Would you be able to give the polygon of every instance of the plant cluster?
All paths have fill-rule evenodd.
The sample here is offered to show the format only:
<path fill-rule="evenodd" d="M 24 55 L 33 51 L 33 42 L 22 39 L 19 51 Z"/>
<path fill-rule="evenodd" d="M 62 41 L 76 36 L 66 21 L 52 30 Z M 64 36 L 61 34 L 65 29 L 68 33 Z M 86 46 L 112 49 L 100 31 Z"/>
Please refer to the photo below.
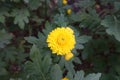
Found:
<path fill-rule="evenodd" d="M 0 0 L 0 80 L 120 80 L 120 0 Z"/>

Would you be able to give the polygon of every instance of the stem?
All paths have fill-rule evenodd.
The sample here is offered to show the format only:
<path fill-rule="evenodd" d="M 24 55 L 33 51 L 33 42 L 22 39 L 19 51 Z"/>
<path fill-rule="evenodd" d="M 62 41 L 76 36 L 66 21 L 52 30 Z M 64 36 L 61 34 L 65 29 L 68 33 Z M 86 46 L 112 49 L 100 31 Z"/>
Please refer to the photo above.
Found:
<path fill-rule="evenodd" d="M 45 18 L 47 15 L 47 0 L 45 0 Z"/>
<path fill-rule="evenodd" d="M 29 24 L 28 28 L 29 26 L 29 36 L 33 35 L 32 34 L 32 28 Z"/>

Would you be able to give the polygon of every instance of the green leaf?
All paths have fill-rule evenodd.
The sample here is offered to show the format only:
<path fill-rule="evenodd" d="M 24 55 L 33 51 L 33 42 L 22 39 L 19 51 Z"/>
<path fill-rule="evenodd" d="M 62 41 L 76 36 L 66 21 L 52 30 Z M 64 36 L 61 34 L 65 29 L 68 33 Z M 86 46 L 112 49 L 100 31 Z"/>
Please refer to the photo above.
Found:
<path fill-rule="evenodd" d="M 114 4 L 116 11 L 119 10 L 120 10 L 120 2 L 116 2 L 118 1 L 114 2 Z"/>
<path fill-rule="evenodd" d="M 76 44 L 75 47 L 77 49 L 83 49 L 85 47 L 81 44 Z"/>
<path fill-rule="evenodd" d="M 99 80 L 118 80 L 120 79 L 116 79 L 114 75 L 110 74 L 102 74 L 101 79 Z"/>
<path fill-rule="evenodd" d="M 25 41 L 26 39 L 29 43 L 36 44 L 37 44 L 38 39 L 32 36 L 28 36 L 30 37 L 25 37 Z"/>
<path fill-rule="evenodd" d="M 46 36 L 42 33 L 40 32 L 38 32 L 38 37 L 37 46 L 40 48 L 46 47 L 47 46 L 46 39 L 47 41 L 46 37 L 48 34 L 46 34 Z M 47 32 L 48 32 L 48 31 L 47 30 Z"/>
<path fill-rule="evenodd" d="M 5 16 L 9 16 L 8 10 L 10 9 L 3 7 L 1 7 L 0 10 L 1 11 L 0 14 L 0 22 L 3 23 L 5 22 Z"/>
<path fill-rule="evenodd" d="M 60 58 L 59 64 L 61 68 L 64 68 L 65 64 L 65 60 L 63 56 Z"/>
<path fill-rule="evenodd" d="M 101 76 L 101 73 L 94 74 L 96 73 L 88 74 L 85 78 L 85 74 L 84 71 L 80 70 L 82 71 L 77 71 L 74 75 L 69 72 L 68 71 L 67 77 L 71 80 L 99 80 Z M 74 78 L 70 77 L 73 76 L 74 76 Z"/>
<path fill-rule="evenodd" d="M 52 62 L 52 60 L 50 56 L 51 55 L 46 55 L 43 60 L 42 63 L 43 73 L 46 74 L 49 72 Z"/>
<path fill-rule="evenodd" d="M 72 15 L 69 17 L 71 21 L 71 23 L 83 21 L 82 20 L 81 16 L 78 12 L 77 14 Z"/>
<path fill-rule="evenodd" d="M 101 25 L 105 26 L 106 28 L 107 26 L 106 32 L 111 35 L 114 35 L 117 40 L 120 41 L 120 26 L 119 28 L 120 24 L 120 20 L 119 22 L 115 16 L 106 16 L 104 20 L 102 20 Z"/>
<path fill-rule="evenodd" d="M 80 64 L 82 64 L 81 60 L 77 57 L 74 57 L 74 62 Z"/>
<path fill-rule="evenodd" d="M 29 3 L 29 0 L 24 0 L 25 3 Z"/>
<path fill-rule="evenodd" d="M 41 48 L 39 49 L 43 48 L 47 46 L 46 40 L 46 37 L 48 34 L 46 34 L 46 36 L 42 33 L 40 32 L 38 32 L 38 38 L 37 38 L 33 36 L 25 37 L 23 38 L 29 42 L 29 43 L 34 44 L 39 48 Z M 45 30 L 43 31 L 47 32 L 49 31 Z"/>
<path fill-rule="evenodd" d="M 116 71 L 120 76 L 120 65 L 118 64 L 119 65 L 114 65 Z"/>
<path fill-rule="evenodd" d="M 6 63 L 4 61 L 0 60 L 0 69 L 2 67 L 6 67 Z"/>
<path fill-rule="evenodd" d="M 46 37 L 51 31 L 52 31 L 54 27 L 52 27 L 50 23 L 47 21 L 45 24 L 45 29 L 43 29 L 43 32 Z"/>
<path fill-rule="evenodd" d="M 33 45 L 33 47 L 31 49 L 30 53 L 30 57 L 32 60 L 32 62 L 28 61 L 27 60 L 25 67 L 26 65 L 25 70 L 27 73 L 26 74 L 28 77 L 29 75 L 28 80 L 32 79 L 35 80 L 33 79 L 38 80 L 49 80 L 50 76 L 49 75 L 51 67 L 52 62 L 50 61 L 52 61 L 50 55 L 42 56 L 39 50 L 36 46 L 37 45 Z"/>
<path fill-rule="evenodd" d="M 111 16 L 106 16 L 105 19 L 104 18 L 101 22 L 101 26 L 102 25 L 105 27 L 109 28 L 111 25 L 113 28 L 114 24 L 114 18 Z"/>
<path fill-rule="evenodd" d="M 59 65 L 57 64 L 53 66 L 51 70 L 51 80 L 61 80 L 62 78 L 62 72 Z"/>
<path fill-rule="evenodd" d="M 68 71 L 67 76 L 66 77 L 70 79 L 68 80 L 73 80 L 74 76 L 71 72 Z"/>
<path fill-rule="evenodd" d="M 41 61 L 41 57 L 39 49 L 35 46 L 37 45 L 33 45 L 33 46 L 30 51 L 30 57 L 33 61 L 34 60 L 38 57 L 40 58 L 39 61 L 40 59 Z"/>
<path fill-rule="evenodd" d="M 93 0 L 83 0 L 81 1 L 80 1 L 77 3 L 76 4 L 81 7 L 86 7 L 84 8 L 89 7 L 90 7 L 94 5 L 95 3 L 95 1 Z"/>
<path fill-rule="evenodd" d="M 88 54 L 90 53 L 87 52 L 90 52 L 86 50 L 86 49 L 84 49 L 81 55 L 82 59 L 84 60 L 88 58 Z"/>
<path fill-rule="evenodd" d="M 34 10 L 41 6 L 42 4 L 41 0 L 29 0 L 29 3 L 27 0 L 28 4 L 29 8 L 30 6 L 30 9 Z"/>
<path fill-rule="evenodd" d="M 5 75 L 9 74 L 8 73 L 6 69 L 4 68 L 0 68 L 0 76 Z"/>
<path fill-rule="evenodd" d="M 29 18 L 30 14 L 28 10 L 29 9 L 23 8 L 19 9 L 13 9 L 12 14 L 11 12 L 11 16 L 15 17 L 14 22 L 14 24 L 18 24 L 21 29 L 24 29 L 25 23 L 28 23 L 29 21 L 28 16 Z"/>
<path fill-rule="evenodd" d="M 63 15 L 65 14 L 59 14 L 54 17 L 54 21 L 57 26 L 63 27 L 68 25 L 68 23 L 67 18 Z"/>
<path fill-rule="evenodd" d="M 13 35 L 8 33 L 4 30 L 0 30 L 0 48 L 4 48 L 8 43 L 9 45 L 11 38 L 12 40 Z"/>
<path fill-rule="evenodd" d="M 101 76 L 101 73 L 97 73 L 97 74 L 92 73 L 92 74 L 87 75 L 84 80 L 99 80 Z"/>
<path fill-rule="evenodd" d="M 74 79 L 75 80 L 84 80 L 84 73 L 85 75 L 84 71 L 80 71 L 76 73 Z"/>
<path fill-rule="evenodd" d="M 82 36 L 77 37 L 76 35 L 76 40 L 77 44 L 75 45 L 75 49 L 84 49 L 84 46 L 81 44 L 84 44 L 88 42 L 90 39 L 91 41 L 91 37 L 90 36 L 82 35 L 84 36 Z"/>
<path fill-rule="evenodd" d="M 75 73 L 74 66 L 72 62 L 73 61 L 65 61 L 65 68 L 70 72 L 71 72 L 72 75 L 76 74 Z"/>
<path fill-rule="evenodd" d="M 15 2 L 20 2 L 20 0 L 9 0 Z"/>
<path fill-rule="evenodd" d="M 16 47 L 10 46 L 8 47 L 7 47 L 4 49 L 3 50 L 1 53 L 1 57 L 3 57 L 6 62 L 11 62 L 9 61 L 14 62 L 16 61 L 17 62 L 23 62 L 24 60 L 27 56 L 27 54 L 23 54 L 25 53 L 20 50 L 19 51 L 19 47 L 18 50 Z M 4 65 L 1 61 L 2 66 L 4 66 Z M 21 59 L 20 60 L 20 58 L 21 58 Z M 1 65 L 0 64 L 0 66 L 1 66 Z"/>
<path fill-rule="evenodd" d="M 90 36 L 83 35 L 77 38 L 77 42 L 83 44 L 88 42 L 91 38 Z"/>

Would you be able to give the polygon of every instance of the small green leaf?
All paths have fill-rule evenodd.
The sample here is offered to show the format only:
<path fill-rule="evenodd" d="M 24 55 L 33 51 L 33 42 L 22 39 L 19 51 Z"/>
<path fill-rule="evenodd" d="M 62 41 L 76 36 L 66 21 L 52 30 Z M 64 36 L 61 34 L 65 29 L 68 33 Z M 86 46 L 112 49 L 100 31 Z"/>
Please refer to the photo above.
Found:
<path fill-rule="evenodd" d="M 70 72 L 72 73 L 70 74 L 75 74 L 74 66 L 72 62 L 73 61 L 65 61 L 65 68 Z"/>
<path fill-rule="evenodd" d="M 29 9 L 23 8 L 21 9 L 13 9 L 12 14 L 11 12 L 11 16 L 15 17 L 14 22 L 14 24 L 18 24 L 21 29 L 24 29 L 25 23 L 28 23 L 29 21 L 28 16 L 29 18 L 30 14 L 28 10 Z"/>
<path fill-rule="evenodd" d="M 30 51 L 30 57 L 33 61 L 34 60 L 38 57 L 41 59 L 40 51 L 39 50 L 36 46 L 37 45 L 33 45 Z"/>
<path fill-rule="evenodd" d="M 0 68 L 0 76 L 7 75 L 8 73 L 6 69 L 4 68 Z"/>
<path fill-rule="evenodd" d="M 61 80 L 62 78 L 62 72 L 59 65 L 57 64 L 53 66 L 51 70 L 51 80 Z"/>
<path fill-rule="evenodd" d="M 84 80 L 84 73 L 85 75 L 84 71 L 80 71 L 76 73 L 74 79 L 75 80 Z"/>
<path fill-rule="evenodd" d="M 33 36 L 25 37 L 23 38 L 29 42 L 29 43 L 37 45 L 39 48 L 42 48 L 47 46 L 46 42 L 46 38 L 44 34 L 40 32 L 38 32 L 38 38 L 37 38 Z"/>
<path fill-rule="evenodd" d="M 75 47 L 77 49 L 83 49 L 85 47 L 81 44 L 76 44 Z"/>
<path fill-rule="evenodd" d="M 119 10 L 120 10 L 120 2 L 115 1 L 114 4 L 116 11 Z"/>
<path fill-rule="evenodd" d="M 89 7 L 90 7 L 94 5 L 95 3 L 95 1 L 93 0 L 84 0 L 80 1 L 76 4 L 81 7 L 86 7 L 84 8 Z"/>
<path fill-rule="evenodd" d="M 65 14 L 59 14 L 55 16 L 54 21 L 57 26 L 63 27 L 68 25 L 68 23 L 67 18 L 63 15 Z"/>
<path fill-rule="evenodd" d="M 29 3 L 27 0 L 28 3 L 29 8 L 30 6 L 30 9 L 34 10 L 41 6 L 42 4 L 41 0 L 29 0 Z M 25 1 L 26 1 L 26 0 L 25 0 Z"/>
<path fill-rule="evenodd" d="M 24 0 L 25 3 L 29 3 L 29 0 Z"/>
<path fill-rule="evenodd" d="M 101 73 L 97 73 L 97 74 L 92 73 L 92 74 L 87 75 L 84 80 L 99 80 L 101 76 Z"/>
<path fill-rule="evenodd" d="M 25 41 L 26 39 L 29 43 L 36 44 L 38 40 L 38 39 L 32 36 L 28 36 L 30 37 L 25 37 Z"/>
<path fill-rule="evenodd" d="M 11 38 L 12 40 L 13 35 L 8 33 L 4 30 L 0 30 L 0 48 L 4 48 L 8 43 L 9 45 Z"/>
<path fill-rule="evenodd" d="M 45 25 L 45 29 L 43 29 L 43 32 L 46 37 L 53 29 L 53 28 L 48 21 L 47 21 Z"/>
<path fill-rule="evenodd" d="M 69 72 L 68 73 L 67 77 L 71 79 L 69 80 L 99 80 L 101 76 L 101 73 L 96 73 L 98 74 L 93 73 L 88 75 L 85 77 L 85 75 L 84 71 L 80 70 L 82 71 L 78 71 L 73 75 Z M 70 77 L 72 76 L 74 76 L 74 78 Z"/>
<path fill-rule="evenodd" d="M 73 79 L 74 75 L 70 72 L 68 70 L 67 77 L 68 78 L 70 79 L 68 80 L 75 80 Z"/>
<path fill-rule="evenodd" d="M 49 74 L 47 74 L 51 71 L 49 71 L 51 66 L 51 61 L 52 61 L 49 55 L 43 56 L 41 55 L 39 49 L 35 46 L 37 45 L 33 45 L 33 47 L 31 48 L 30 55 L 31 60 L 32 59 L 31 63 L 30 61 L 26 62 L 26 66 L 25 69 L 27 72 L 27 76 L 29 76 L 28 80 L 32 78 L 39 80 L 48 80 L 48 78 L 50 78 Z"/>
<path fill-rule="evenodd" d="M 1 11 L 0 14 L 0 22 L 2 23 L 6 22 L 5 21 L 6 16 L 10 16 L 9 15 L 8 11 L 9 9 L 5 7 L 1 7 L 0 10 Z"/>
<path fill-rule="evenodd" d="M 101 25 L 104 25 L 102 26 L 107 27 L 106 32 L 111 35 L 114 35 L 117 40 L 120 41 L 120 29 L 119 24 L 120 26 L 120 21 L 118 20 L 116 16 L 106 16 L 104 20 L 102 20 Z"/>
<path fill-rule="evenodd" d="M 52 63 L 52 59 L 51 59 L 50 55 L 46 55 L 43 60 L 42 62 L 42 66 L 44 74 L 47 74 L 48 73 Z"/>
<path fill-rule="evenodd" d="M 74 62 L 79 63 L 77 64 L 82 64 L 81 60 L 77 57 L 74 57 Z"/>
<path fill-rule="evenodd" d="M 79 37 L 78 36 L 77 42 L 83 44 L 89 41 L 91 38 L 92 37 L 84 35 Z"/>

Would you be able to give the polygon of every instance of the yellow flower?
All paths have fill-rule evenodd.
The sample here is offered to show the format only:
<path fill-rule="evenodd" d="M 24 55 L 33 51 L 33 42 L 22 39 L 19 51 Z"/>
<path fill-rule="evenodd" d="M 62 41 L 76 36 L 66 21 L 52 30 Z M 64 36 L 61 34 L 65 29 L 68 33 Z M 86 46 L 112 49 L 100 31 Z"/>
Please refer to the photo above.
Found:
<path fill-rule="evenodd" d="M 61 79 L 64 80 L 69 80 L 69 79 L 65 77 L 66 78 Z"/>
<path fill-rule="evenodd" d="M 70 10 L 69 8 L 67 11 L 67 15 L 68 13 L 70 15 L 72 12 L 71 8 Z"/>
<path fill-rule="evenodd" d="M 65 55 L 71 52 L 71 51 L 74 47 L 76 42 L 75 39 L 74 32 L 71 28 L 67 27 L 60 27 L 62 28 L 57 28 L 51 31 L 48 36 L 47 40 L 48 46 L 52 51 L 52 53 L 59 55 Z"/>
<path fill-rule="evenodd" d="M 71 53 L 69 53 L 64 56 L 65 57 L 65 61 L 66 59 L 67 61 L 71 59 L 74 55 L 70 52 Z"/>
<path fill-rule="evenodd" d="M 67 0 L 62 0 L 62 2 L 65 6 L 67 4 Z"/>

